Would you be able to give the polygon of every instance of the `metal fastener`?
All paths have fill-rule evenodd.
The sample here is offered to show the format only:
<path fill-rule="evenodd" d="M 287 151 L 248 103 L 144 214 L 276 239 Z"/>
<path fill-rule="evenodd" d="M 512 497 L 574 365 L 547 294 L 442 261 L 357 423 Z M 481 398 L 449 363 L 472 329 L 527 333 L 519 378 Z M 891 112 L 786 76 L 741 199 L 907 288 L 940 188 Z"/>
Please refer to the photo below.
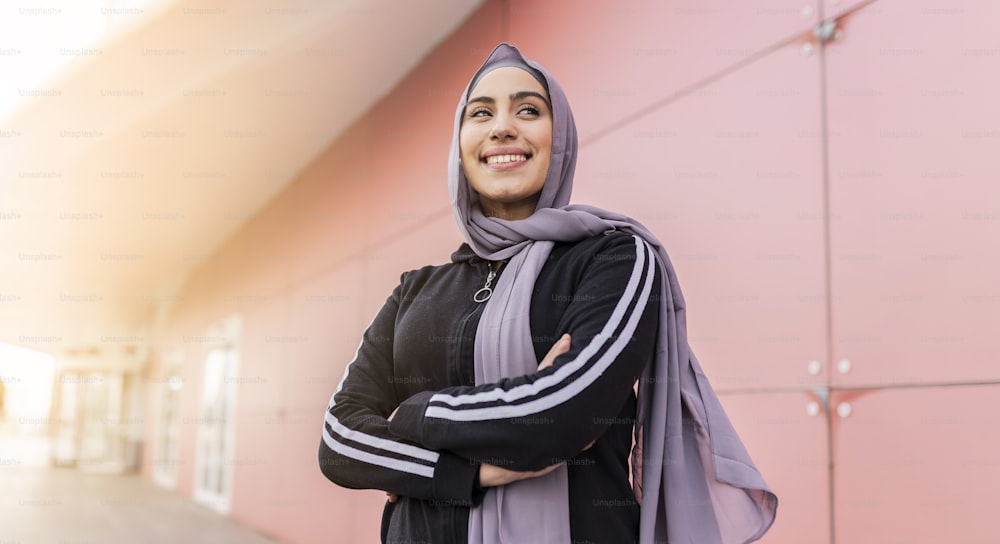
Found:
<path fill-rule="evenodd" d="M 850 372 L 852 367 L 851 361 L 848 359 L 842 359 L 838 362 L 837 367 L 838 371 L 842 374 L 846 374 Z"/>
<path fill-rule="evenodd" d="M 837 29 L 837 20 L 827 20 L 818 24 L 814 29 L 813 34 L 821 44 L 826 43 L 832 40 Z"/>

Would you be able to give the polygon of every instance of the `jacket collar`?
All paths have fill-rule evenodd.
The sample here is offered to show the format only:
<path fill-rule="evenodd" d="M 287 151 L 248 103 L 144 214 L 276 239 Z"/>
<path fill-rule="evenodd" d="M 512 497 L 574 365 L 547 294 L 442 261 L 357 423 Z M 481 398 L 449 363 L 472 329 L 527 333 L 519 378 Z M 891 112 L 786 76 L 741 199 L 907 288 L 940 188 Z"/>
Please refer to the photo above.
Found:
<path fill-rule="evenodd" d="M 451 256 L 451 261 L 454 263 L 467 263 L 472 264 L 485 261 L 473 251 L 468 243 L 463 243 Z"/>

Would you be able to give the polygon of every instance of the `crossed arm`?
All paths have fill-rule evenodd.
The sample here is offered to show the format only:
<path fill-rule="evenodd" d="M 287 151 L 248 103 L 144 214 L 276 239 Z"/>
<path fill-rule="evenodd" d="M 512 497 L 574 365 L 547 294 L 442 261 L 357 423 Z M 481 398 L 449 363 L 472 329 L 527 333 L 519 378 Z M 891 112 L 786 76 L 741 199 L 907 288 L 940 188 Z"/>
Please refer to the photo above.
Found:
<path fill-rule="evenodd" d="M 490 487 L 544 475 L 595 442 L 618 413 L 653 348 L 657 311 L 650 294 L 659 292 L 656 269 L 649 249 L 640 240 L 624 236 L 624 242 L 612 248 L 610 257 L 597 260 L 577 287 L 578 297 L 568 307 L 556 330 L 567 331 L 551 348 L 533 374 L 503 379 L 499 383 L 452 387 L 437 391 L 426 391 L 399 402 L 387 377 L 393 375 L 392 340 L 399 290 L 391 297 L 365 336 L 357 356 L 330 403 L 320 451 L 320 464 L 328 478 L 345 487 L 383 489 L 392 499 L 398 495 L 432 499 L 471 500 L 473 486 Z M 549 422 L 541 425 L 524 425 L 524 421 Z"/>

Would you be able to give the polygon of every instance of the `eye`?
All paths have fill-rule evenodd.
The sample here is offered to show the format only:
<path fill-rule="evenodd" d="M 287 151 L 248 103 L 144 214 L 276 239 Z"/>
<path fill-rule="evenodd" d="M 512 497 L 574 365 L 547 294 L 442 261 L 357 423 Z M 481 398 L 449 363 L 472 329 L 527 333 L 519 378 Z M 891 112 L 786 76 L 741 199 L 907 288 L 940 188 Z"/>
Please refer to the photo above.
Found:
<path fill-rule="evenodd" d="M 525 104 L 520 107 L 518 111 L 519 114 L 525 114 L 529 115 L 536 116 L 540 115 L 540 110 L 536 106 L 529 104 Z"/>
<path fill-rule="evenodd" d="M 483 117 L 487 117 L 490 115 L 490 111 L 486 108 L 482 107 L 478 107 L 469 111 L 467 115 L 470 118 Z"/>

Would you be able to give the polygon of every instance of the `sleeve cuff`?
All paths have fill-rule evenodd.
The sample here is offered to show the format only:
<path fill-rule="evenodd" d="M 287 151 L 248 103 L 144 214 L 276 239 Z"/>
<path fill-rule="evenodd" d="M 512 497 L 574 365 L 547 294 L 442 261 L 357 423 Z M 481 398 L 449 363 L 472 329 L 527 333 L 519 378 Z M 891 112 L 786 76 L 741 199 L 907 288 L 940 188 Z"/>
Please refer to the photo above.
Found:
<path fill-rule="evenodd" d="M 476 489 L 481 489 L 478 484 L 479 464 L 446 451 L 442 451 L 436 464 L 433 479 L 433 493 L 436 501 L 446 501 L 466 506 L 471 506 L 480 500 L 483 494 Z"/>
<path fill-rule="evenodd" d="M 431 447 L 423 441 L 422 431 L 424 420 L 424 415 L 428 402 L 435 392 L 431 391 L 425 391 L 411 396 L 398 406 L 389 423 L 389 432 L 401 438 L 422 444 L 426 447 Z"/>

